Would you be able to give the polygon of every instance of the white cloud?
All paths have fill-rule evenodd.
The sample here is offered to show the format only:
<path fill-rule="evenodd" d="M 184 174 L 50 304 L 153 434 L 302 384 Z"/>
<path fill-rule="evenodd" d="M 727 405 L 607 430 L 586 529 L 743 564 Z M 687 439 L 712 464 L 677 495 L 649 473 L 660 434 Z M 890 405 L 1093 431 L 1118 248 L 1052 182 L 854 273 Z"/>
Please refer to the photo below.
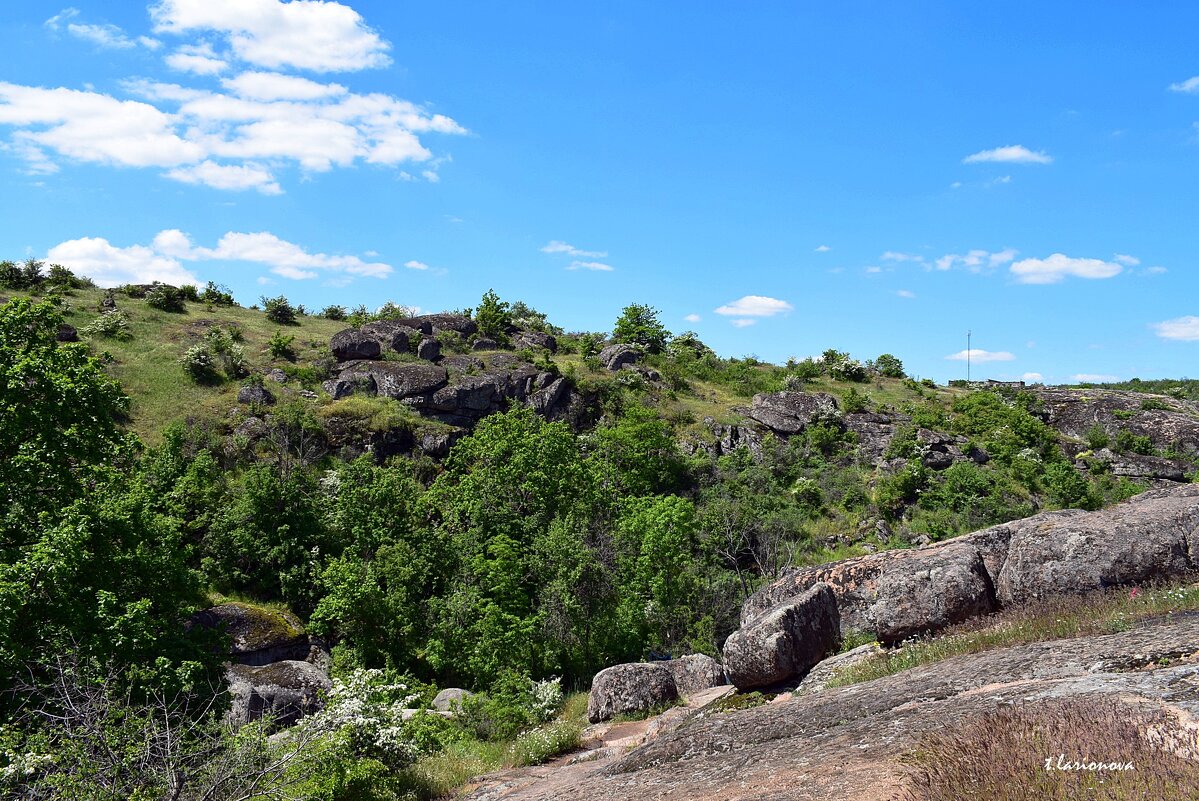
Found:
<path fill-rule="evenodd" d="M 161 45 L 158 41 L 145 36 L 134 39 L 126 35 L 122 29 L 112 24 L 93 24 L 69 21 L 78 18 L 80 11 L 72 7 L 64 9 L 58 14 L 44 21 L 45 27 L 55 32 L 65 29 L 68 34 L 76 38 L 90 42 L 103 49 L 131 49 L 141 45 L 152 50 L 156 49 Z"/>
<path fill-rule="evenodd" d="M 883 271 L 881 267 L 875 266 L 870 266 L 865 268 L 865 273 L 870 274 L 878 274 Z"/>
<path fill-rule="evenodd" d="M 968 350 L 963 350 L 945 357 L 946 360 L 963 361 L 970 361 L 976 363 L 983 363 L 1013 361 L 1016 357 L 1012 353 L 1005 351 L 993 352 L 980 349 L 972 349 Z"/>
<path fill-rule="evenodd" d="M 1113 261 L 1125 266 L 1132 267 L 1138 266 L 1141 263 L 1139 259 L 1133 256 L 1125 254 L 1115 254 L 1113 257 Z"/>
<path fill-rule="evenodd" d="M 197 165 L 177 168 L 166 173 L 166 177 L 180 182 L 203 185 L 220 190 L 236 190 L 255 189 L 265 195 L 281 195 L 282 190 L 270 171 L 259 165 L 252 164 L 238 165 L 223 165 L 210 161 L 205 161 Z"/>
<path fill-rule="evenodd" d="M 287 67 L 322 72 L 353 71 L 389 65 L 390 45 L 366 25 L 361 16 L 350 7 L 336 2 L 260 0 L 161 0 L 149 9 L 157 33 L 180 34 L 192 32 L 217 34 L 225 38 L 236 58 L 254 65 L 275 69 Z"/>
<path fill-rule="evenodd" d="M 1159 275 L 1168 272 L 1167 268 L 1160 266 L 1153 266 L 1146 268 L 1143 272 L 1148 275 Z"/>
<path fill-rule="evenodd" d="M 1172 84 L 1168 87 L 1170 91 L 1185 93 L 1199 93 L 1199 76 L 1194 76 L 1184 81 Z"/>
<path fill-rule="evenodd" d="M 915 262 L 919 263 L 924 261 L 924 257 L 917 254 L 911 254 L 893 251 L 886 251 L 880 256 L 881 260 L 900 262 Z"/>
<path fill-rule="evenodd" d="M 982 151 L 969 155 L 962 160 L 963 164 L 982 163 L 1050 164 L 1054 159 L 1042 151 L 1032 151 L 1021 145 L 1012 145 Z"/>
<path fill-rule="evenodd" d="M 339 84 L 326 84 L 296 76 L 285 75 L 273 72 L 249 71 L 240 74 L 233 78 L 222 80 L 222 85 L 240 97 L 260 101 L 283 100 L 314 100 L 347 94 L 347 88 Z"/>
<path fill-rule="evenodd" d="M 995 178 L 990 181 L 988 185 L 998 185 L 1009 184 L 1012 182 L 1012 178 L 1010 175 L 1006 175 Z"/>
<path fill-rule="evenodd" d="M 737 300 L 719 307 L 714 312 L 724 316 L 730 316 L 743 318 L 758 317 L 769 317 L 793 310 L 793 306 L 786 301 L 763 296 L 747 295 Z M 744 326 L 744 322 L 734 320 L 733 325 Z"/>
<path fill-rule="evenodd" d="M 603 258 L 609 254 L 604 251 L 588 251 L 577 248 L 565 242 L 557 240 L 551 240 L 549 243 L 541 248 L 541 252 L 549 254 L 564 254 L 578 258 Z"/>
<path fill-rule="evenodd" d="M 1010 271 L 1019 283 L 1030 284 L 1051 284 L 1058 283 L 1069 276 L 1087 279 L 1107 279 L 1120 274 L 1124 269 L 1122 265 L 1097 259 L 1072 258 L 1060 253 L 1056 253 L 1044 259 L 1025 259 L 1011 264 Z"/>
<path fill-rule="evenodd" d="M 751 318 L 740 318 L 738 319 L 731 320 L 731 324 L 735 327 L 742 328 L 751 326 L 756 324 L 758 320 Z"/>
<path fill-rule="evenodd" d="M 1098 374 L 1080 373 L 1072 376 L 1072 380 L 1079 383 L 1107 383 L 1116 382 L 1120 380 L 1118 376 L 1106 374 Z"/>
<path fill-rule="evenodd" d="M 357 256 L 328 255 L 323 253 L 309 253 L 302 247 L 267 232 L 247 233 L 230 232 L 221 237 L 215 248 L 194 247 L 187 235 L 177 230 L 168 230 L 160 233 L 155 239 L 155 246 L 164 252 L 185 260 L 205 261 L 209 260 L 242 261 L 264 265 L 277 275 L 298 280 L 318 277 L 318 271 L 324 270 L 356 276 L 383 278 L 391 274 L 391 266 L 383 263 L 365 262 Z"/>
<path fill-rule="evenodd" d="M 831 247 L 824 245 L 820 245 L 814 249 L 815 252 L 822 253 L 829 252 L 831 249 Z"/>
<path fill-rule="evenodd" d="M 899 297 L 907 299 L 913 299 L 916 297 L 915 293 L 909 290 L 904 289 L 900 289 L 894 293 Z"/>
<path fill-rule="evenodd" d="M 991 270 L 1008 263 L 1014 259 L 1018 252 L 1010 247 L 1001 251 L 991 252 L 981 249 L 970 250 L 965 254 L 947 254 L 938 258 L 933 262 L 936 270 L 944 271 L 963 266 L 973 272 L 979 273 Z"/>
<path fill-rule="evenodd" d="M 610 272 L 615 269 L 608 264 L 594 261 L 587 261 L 575 260 L 565 269 L 575 271 L 580 270 L 584 270 L 606 272 Z"/>
<path fill-rule="evenodd" d="M 405 268 L 421 271 L 425 271 L 429 269 L 429 265 L 425 263 L 415 260 L 410 260 L 404 264 Z"/>
<path fill-rule="evenodd" d="M 392 167 L 407 161 L 422 162 L 435 169 L 449 158 L 434 158 L 417 135 L 427 133 L 462 134 L 466 130 L 445 115 L 432 114 L 410 102 L 382 94 L 357 95 L 341 86 L 270 73 L 244 73 L 224 82 L 230 94 L 142 80 L 124 82 L 125 89 L 143 100 L 123 100 L 97 92 L 29 87 L 0 82 L 0 124 L 16 128 L 6 149 L 23 159 L 31 172 L 53 172 L 55 154 L 75 161 L 134 167 L 172 167 L 169 178 L 228 189 L 255 188 L 270 195 L 281 191 L 275 176 L 277 169 L 292 164 L 316 173 L 361 162 Z"/>
<path fill-rule="evenodd" d="M 164 59 L 167 65 L 174 70 L 201 75 L 215 75 L 225 70 L 229 65 L 227 61 L 218 57 L 207 42 L 197 45 L 187 45 L 179 47 L 175 52 Z"/>
<path fill-rule="evenodd" d="M 63 264 L 78 274 L 89 276 L 101 287 L 110 287 L 128 283 L 149 283 L 156 281 L 177 285 L 199 283 L 198 279 L 184 268 L 175 258 L 156 252 L 153 248 L 137 245 L 125 248 L 113 246 L 107 239 L 85 237 L 63 242 L 50 249 L 46 256 L 48 262 Z"/>
<path fill-rule="evenodd" d="M 702 317 L 698 314 L 692 313 L 686 315 L 683 319 L 688 322 L 696 323 L 701 321 Z"/>
<path fill-rule="evenodd" d="M 1150 325 L 1160 338 L 1183 341 L 1199 341 L 1199 316 L 1184 316 Z"/>
<path fill-rule="evenodd" d="M 1037 372 L 1027 372 L 1022 374 L 1021 380 L 1032 383 L 1038 383 L 1043 381 L 1043 375 Z"/>

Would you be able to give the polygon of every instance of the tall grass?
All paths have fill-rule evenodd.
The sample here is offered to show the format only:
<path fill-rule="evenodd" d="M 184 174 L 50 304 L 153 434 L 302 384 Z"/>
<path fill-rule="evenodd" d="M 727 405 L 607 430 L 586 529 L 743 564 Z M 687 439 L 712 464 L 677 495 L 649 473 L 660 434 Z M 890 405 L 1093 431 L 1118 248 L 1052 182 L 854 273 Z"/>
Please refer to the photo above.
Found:
<path fill-rule="evenodd" d="M 828 686 L 833 687 L 868 681 L 954 656 L 1022 644 L 1075 637 L 1108 634 L 1130 629 L 1146 619 L 1172 613 L 1199 609 L 1199 584 L 1146 590 L 1121 588 L 1079 596 L 1061 596 L 1027 604 L 950 627 L 938 636 L 908 641 L 899 648 L 846 667 L 831 680 Z"/>
<path fill-rule="evenodd" d="M 1199 764 L 1149 744 L 1169 738 L 1173 747 L 1199 749 L 1199 733 L 1179 730 L 1165 713 L 1108 699 L 1084 698 L 1031 702 L 990 712 L 959 722 L 946 722 L 946 726 L 924 735 L 906 759 L 910 785 L 903 797 L 906 801 L 966 801 L 973 798 L 989 801 L 1074 801 L 1168 801 L 1199 798 Z"/>

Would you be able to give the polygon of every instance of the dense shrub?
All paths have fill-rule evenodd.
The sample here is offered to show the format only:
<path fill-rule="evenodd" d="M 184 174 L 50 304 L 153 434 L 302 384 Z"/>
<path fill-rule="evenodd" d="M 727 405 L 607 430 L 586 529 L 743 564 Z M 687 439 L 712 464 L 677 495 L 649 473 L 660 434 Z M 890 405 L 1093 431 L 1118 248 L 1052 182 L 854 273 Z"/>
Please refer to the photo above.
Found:
<path fill-rule="evenodd" d="M 145 294 L 146 301 L 151 307 L 164 311 L 178 313 L 185 311 L 184 296 L 180 289 L 166 284 L 156 283 Z"/>
<path fill-rule="evenodd" d="M 284 295 L 273 298 L 262 297 L 261 302 L 267 317 L 270 321 L 280 325 L 294 325 L 298 323 L 296 311 Z"/>
<path fill-rule="evenodd" d="M 103 313 L 81 329 L 80 333 L 86 336 L 96 336 L 122 340 L 132 339 L 132 332 L 130 328 L 128 315 L 124 311 L 115 310 Z"/>

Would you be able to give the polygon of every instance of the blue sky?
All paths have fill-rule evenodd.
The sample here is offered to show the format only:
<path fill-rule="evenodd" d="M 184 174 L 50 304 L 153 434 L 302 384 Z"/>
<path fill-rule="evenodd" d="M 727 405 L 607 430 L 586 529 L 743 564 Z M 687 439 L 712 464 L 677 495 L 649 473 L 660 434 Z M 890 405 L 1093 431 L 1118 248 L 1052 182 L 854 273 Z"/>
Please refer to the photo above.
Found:
<path fill-rule="evenodd" d="M 525 300 L 570 330 L 607 330 L 627 302 L 653 304 L 671 331 L 693 330 L 722 354 L 782 361 L 835 347 L 865 358 L 892 351 L 913 373 L 941 380 L 963 376 L 967 330 L 973 330 L 976 377 L 1041 376 L 1047 381 L 1194 375 L 1199 346 L 1199 53 L 1193 45 L 1199 10 L 1193 3 L 815 3 L 283 2 L 276 0 L 10 2 L 0 23 L 5 49 L 0 71 L 0 257 L 47 257 L 105 282 L 216 280 L 247 304 L 277 293 L 308 306 L 401 303 L 431 311 L 472 305 L 491 286 L 506 300 Z"/>

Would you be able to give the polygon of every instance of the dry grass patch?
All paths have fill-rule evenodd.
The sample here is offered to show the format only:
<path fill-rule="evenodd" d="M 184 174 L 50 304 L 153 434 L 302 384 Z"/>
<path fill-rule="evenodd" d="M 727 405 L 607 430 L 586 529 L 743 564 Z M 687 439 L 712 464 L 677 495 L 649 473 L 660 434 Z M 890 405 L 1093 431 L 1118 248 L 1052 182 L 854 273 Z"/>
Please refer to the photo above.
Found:
<path fill-rule="evenodd" d="M 971 798 L 992 801 L 1074 801 L 1168 801 L 1199 798 L 1199 764 L 1150 745 L 1150 740 L 1161 741 L 1161 731 L 1168 729 L 1189 742 L 1176 744 L 1194 750 L 1199 744 L 1195 731 L 1179 732 L 1169 715 L 1159 709 L 1125 704 L 1113 699 L 1085 697 L 1062 700 L 1030 702 L 993 711 L 923 735 L 914 751 L 905 758 L 910 786 L 903 801 L 966 801 Z"/>

